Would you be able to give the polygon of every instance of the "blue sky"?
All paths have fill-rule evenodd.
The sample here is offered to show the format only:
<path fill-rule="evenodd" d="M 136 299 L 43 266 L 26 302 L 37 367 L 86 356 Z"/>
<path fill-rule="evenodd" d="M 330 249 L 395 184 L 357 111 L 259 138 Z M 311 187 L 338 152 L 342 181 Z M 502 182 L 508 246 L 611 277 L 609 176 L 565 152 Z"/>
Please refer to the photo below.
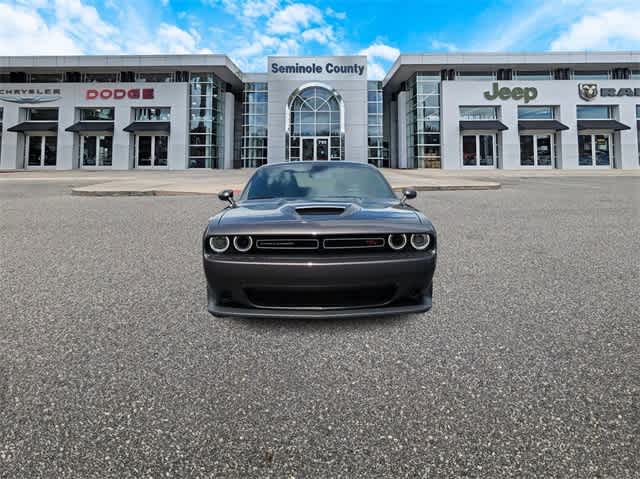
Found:
<path fill-rule="evenodd" d="M 428 1 L 354 0 L 350 1 L 234 0 L 0 0 L 0 55 L 73 54 L 226 53 L 245 71 L 266 71 L 266 55 L 368 54 L 370 78 L 380 78 L 400 52 L 579 50 L 640 50 L 640 0 L 571 0 L 473 1 L 451 0 Z"/>

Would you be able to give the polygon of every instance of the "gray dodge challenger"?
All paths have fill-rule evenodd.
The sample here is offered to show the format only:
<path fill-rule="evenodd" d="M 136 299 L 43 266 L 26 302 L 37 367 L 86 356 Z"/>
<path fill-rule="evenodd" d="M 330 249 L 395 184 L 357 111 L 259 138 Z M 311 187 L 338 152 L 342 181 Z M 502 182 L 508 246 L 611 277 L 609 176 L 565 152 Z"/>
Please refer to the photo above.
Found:
<path fill-rule="evenodd" d="M 209 312 L 215 316 L 263 318 L 287 317 L 308 318 L 352 318 L 425 312 L 431 308 L 437 242 L 435 228 L 426 216 L 405 202 L 417 196 L 414 189 L 404 189 L 401 199 L 397 197 L 383 175 L 373 166 L 342 161 L 286 163 L 266 165 L 257 169 L 236 202 L 231 189 L 221 192 L 218 197 L 229 205 L 210 219 L 203 236 L 203 260 L 207 286 Z"/>

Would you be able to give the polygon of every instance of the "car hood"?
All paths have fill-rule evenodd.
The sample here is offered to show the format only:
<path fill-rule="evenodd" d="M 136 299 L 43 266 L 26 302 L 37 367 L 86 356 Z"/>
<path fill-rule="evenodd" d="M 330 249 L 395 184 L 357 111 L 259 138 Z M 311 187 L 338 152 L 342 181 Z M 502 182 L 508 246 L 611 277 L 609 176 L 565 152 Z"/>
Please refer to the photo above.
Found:
<path fill-rule="evenodd" d="M 297 233 L 315 230 L 326 232 L 328 229 L 336 233 L 345 233 L 365 231 L 370 232 L 383 231 L 388 232 L 413 230 L 417 226 L 422 224 L 421 215 L 411 207 L 402 205 L 396 200 L 366 200 L 334 201 L 326 200 L 320 201 L 298 200 L 263 200 L 239 202 L 236 208 L 227 208 L 218 217 L 217 229 L 223 229 L 229 232 L 278 233 Z"/>

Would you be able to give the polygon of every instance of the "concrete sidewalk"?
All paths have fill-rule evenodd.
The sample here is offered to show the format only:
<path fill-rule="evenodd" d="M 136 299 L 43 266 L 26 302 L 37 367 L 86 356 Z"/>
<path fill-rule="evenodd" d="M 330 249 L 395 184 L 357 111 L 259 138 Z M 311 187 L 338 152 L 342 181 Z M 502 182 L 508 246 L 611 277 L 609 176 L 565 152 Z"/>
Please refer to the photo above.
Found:
<path fill-rule="evenodd" d="M 72 187 L 72 194 L 90 196 L 182 195 L 214 195 L 223 189 L 241 190 L 254 169 L 241 169 L 239 170 L 209 170 L 163 171 L 136 170 L 120 171 L 108 170 L 104 171 L 88 170 L 57 171 L 45 170 L 0 172 L 0 182 L 40 182 L 57 181 L 69 183 Z M 498 170 L 442 170 L 420 169 L 403 170 L 395 169 L 381 169 L 384 174 L 395 190 L 410 186 L 420 190 L 487 190 L 500 188 L 500 181 L 512 178 L 547 177 L 633 176 L 640 177 L 640 170 L 560 170 L 544 169 Z"/>
<path fill-rule="evenodd" d="M 4 174 L 0 173 L 0 183 L 4 181 L 14 182 L 27 181 L 63 181 L 73 185 L 72 195 L 97 196 L 196 195 L 215 195 L 223 189 L 241 190 L 255 169 L 242 169 L 240 170 L 142 171 L 88 171 L 84 170 L 62 171 L 33 171 Z M 404 170 L 383 169 L 382 171 L 394 189 L 401 189 L 405 187 L 413 187 L 419 190 L 473 190 L 496 189 L 500 187 L 500 182 L 481 180 L 446 174 L 431 175 L 419 170 Z"/>

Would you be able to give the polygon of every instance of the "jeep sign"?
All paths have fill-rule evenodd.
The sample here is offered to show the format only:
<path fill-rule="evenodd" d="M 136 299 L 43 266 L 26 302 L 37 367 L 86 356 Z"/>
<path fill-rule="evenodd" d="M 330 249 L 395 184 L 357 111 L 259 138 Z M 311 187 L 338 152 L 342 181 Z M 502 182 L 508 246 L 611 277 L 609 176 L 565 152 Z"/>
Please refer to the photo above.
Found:
<path fill-rule="evenodd" d="M 504 87 L 500 88 L 497 82 L 492 83 L 492 91 L 484 91 L 484 97 L 488 100 L 494 100 L 498 99 L 505 100 L 523 100 L 525 104 L 538 97 L 538 90 L 534 87 L 513 87 L 515 88 Z"/>

